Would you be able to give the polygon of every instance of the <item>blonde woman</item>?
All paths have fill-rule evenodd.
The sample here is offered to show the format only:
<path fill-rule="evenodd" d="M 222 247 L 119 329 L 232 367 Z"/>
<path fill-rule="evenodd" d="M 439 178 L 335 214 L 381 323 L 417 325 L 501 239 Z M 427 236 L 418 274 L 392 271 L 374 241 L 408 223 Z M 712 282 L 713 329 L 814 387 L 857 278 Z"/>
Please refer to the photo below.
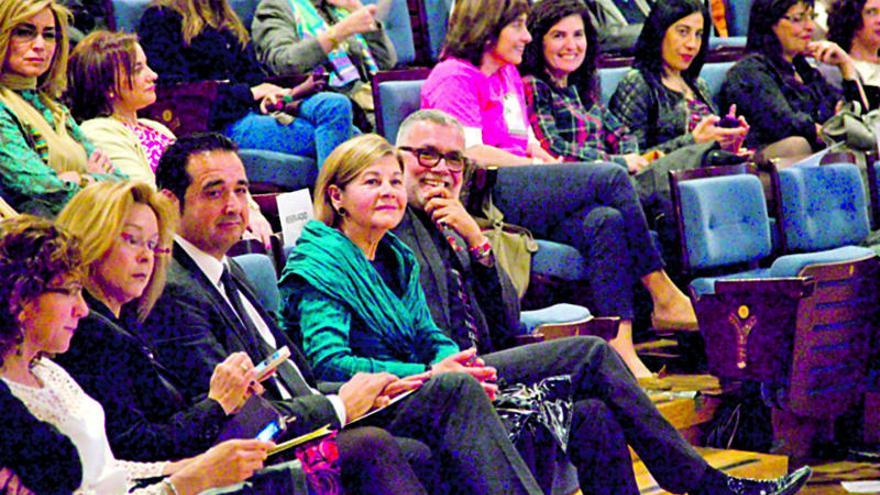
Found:
<path fill-rule="evenodd" d="M 5 56 L 0 70 L 0 195 L 16 210 L 53 216 L 80 187 L 107 177 L 114 169 L 106 155 L 94 148 L 83 135 L 66 108 L 58 99 L 65 86 L 68 46 L 67 25 L 68 11 L 53 0 L 0 0 L 0 52 Z"/>

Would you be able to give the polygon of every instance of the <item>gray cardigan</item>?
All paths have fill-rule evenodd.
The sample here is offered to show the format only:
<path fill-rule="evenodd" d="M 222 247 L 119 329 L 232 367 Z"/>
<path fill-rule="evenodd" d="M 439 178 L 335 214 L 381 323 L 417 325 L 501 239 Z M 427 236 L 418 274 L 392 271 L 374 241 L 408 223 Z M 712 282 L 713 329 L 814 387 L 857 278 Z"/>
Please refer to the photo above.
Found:
<path fill-rule="evenodd" d="M 256 8 L 251 30 L 258 59 L 271 72 L 278 75 L 293 75 L 306 74 L 312 71 L 318 66 L 328 62 L 327 57 L 316 39 L 301 39 L 296 28 L 296 19 L 288 0 L 262 0 Z M 381 23 L 378 30 L 363 35 L 380 70 L 387 70 L 394 67 L 397 61 L 396 52 Z M 350 43 L 350 50 L 359 50 L 360 44 Z M 352 53 L 356 58 L 360 58 L 358 53 Z"/>

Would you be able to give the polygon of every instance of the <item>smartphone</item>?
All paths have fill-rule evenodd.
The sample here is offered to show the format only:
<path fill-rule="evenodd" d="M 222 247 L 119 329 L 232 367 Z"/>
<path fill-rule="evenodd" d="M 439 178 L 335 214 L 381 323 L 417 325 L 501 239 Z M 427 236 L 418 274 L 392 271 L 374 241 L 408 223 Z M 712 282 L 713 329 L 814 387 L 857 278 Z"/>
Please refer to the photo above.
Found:
<path fill-rule="evenodd" d="M 740 121 L 736 117 L 729 115 L 725 115 L 719 120 L 718 126 L 724 128 L 737 128 L 741 126 Z"/>
<path fill-rule="evenodd" d="M 254 368 L 257 374 L 256 379 L 258 381 L 263 381 L 282 363 L 291 356 L 289 347 L 285 346 L 277 350 Z"/>
<path fill-rule="evenodd" d="M 284 420 L 279 416 L 269 423 L 256 435 L 256 439 L 266 442 L 273 441 L 285 428 Z"/>

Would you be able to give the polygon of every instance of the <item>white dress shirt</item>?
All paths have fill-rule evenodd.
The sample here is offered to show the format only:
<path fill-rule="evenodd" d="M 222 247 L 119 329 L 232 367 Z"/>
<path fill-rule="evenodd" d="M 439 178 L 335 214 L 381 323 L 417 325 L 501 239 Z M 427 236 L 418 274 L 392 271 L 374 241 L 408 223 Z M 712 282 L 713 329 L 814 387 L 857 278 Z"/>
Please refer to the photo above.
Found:
<path fill-rule="evenodd" d="M 234 312 L 237 314 L 234 306 L 229 300 L 223 286 L 221 279 L 224 268 L 229 266 L 228 258 L 224 256 L 221 261 L 205 252 L 180 236 L 175 236 L 175 240 L 182 249 L 190 256 Z M 268 325 L 262 318 L 260 314 L 247 297 L 239 297 L 241 305 L 256 328 L 261 339 L 274 349 L 278 347 L 277 342 Z M 325 395 L 333 406 L 341 425 L 345 425 L 346 411 L 344 403 L 338 395 Z M 275 380 L 283 398 L 288 399 L 294 396 L 279 380 Z M 294 361 L 288 359 L 286 363 L 293 367 L 297 374 L 303 376 Z M 318 390 L 311 388 L 313 394 L 320 394 Z M 240 319 L 243 315 L 238 315 Z"/>

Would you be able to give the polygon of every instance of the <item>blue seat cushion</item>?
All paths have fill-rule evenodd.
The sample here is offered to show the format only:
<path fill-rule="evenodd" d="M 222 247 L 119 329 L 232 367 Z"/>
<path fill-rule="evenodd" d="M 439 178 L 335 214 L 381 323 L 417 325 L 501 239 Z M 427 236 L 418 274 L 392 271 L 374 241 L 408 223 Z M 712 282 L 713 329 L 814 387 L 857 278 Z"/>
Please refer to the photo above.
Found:
<path fill-rule="evenodd" d="M 274 184 L 286 190 L 295 190 L 313 187 L 316 180 L 318 171 L 314 160 L 310 158 L 272 151 L 252 149 L 240 149 L 239 154 L 245 167 L 249 182 L 262 182 Z"/>
<path fill-rule="evenodd" d="M 679 182 L 682 218 L 685 233 L 689 268 L 704 269 L 760 260 L 771 253 L 772 243 L 763 188 L 758 178 L 750 173 Z"/>
<path fill-rule="evenodd" d="M 869 222 L 864 189 L 858 167 L 853 164 L 842 163 L 830 165 L 790 167 L 779 171 L 779 184 L 782 200 L 783 230 L 788 248 L 793 251 L 814 251 L 861 243 L 869 235 Z"/>
<path fill-rule="evenodd" d="M 252 285 L 256 290 L 256 294 L 264 309 L 272 313 L 276 313 L 280 308 L 281 299 L 277 283 L 277 276 L 275 268 L 270 257 L 264 254 L 251 253 L 237 256 L 233 258 L 241 267 L 245 272 Z"/>
<path fill-rule="evenodd" d="M 631 68 L 629 67 L 616 67 L 612 68 L 602 68 L 598 70 L 600 90 L 600 100 L 603 105 L 607 106 L 619 83 Z"/>
<path fill-rule="evenodd" d="M 590 311 L 586 307 L 565 303 L 561 303 L 537 310 L 526 311 L 522 311 L 520 317 L 520 327 L 522 335 L 531 334 L 539 325 L 552 324 L 568 323 L 585 320 L 591 317 Z"/>
<path fill-rule="evenodd" d="M 695 279 L 689 284 L 696 296 L 710 295 L 715 293 L 715 283 L 720 280 L 743 280 L 767 278 L 770 277 L 770 269 L 755 269 L 736 273 L 713 277 L 703 277 Z"/>
<path fill-rule="evenodd" d="M 870 248 L 855 246 L 845 246 L 839 248 L 828 250 L 806 253 L 787 255 L 777 258 L 770 267 L 769 271 L 770 277 L 791 277 L 798 276 L 802 269 L 809 265 L 829 263 L 835 263 L 855 260 L 875 255 L 875 252 Z"/>
<path fill-rule="evenodd" d="M 413 80 L 409 81 L 389 81 L 381 83 L 378 88 L 381 105 L 381 116 L 384 132 L 384 137 L 391 142 L 396 142 L 397 134 L 400 123 L 408 116 L 420 108 L 420 91 L 425 80 Z"/>
<path fill-rule="evenodd" d="M 545 240 L 536 240 L 539 247 L 538 251 L 532 255 L 531 266 L 532 273 L 548 276 L 569 281 L 587 280 L 587 269 L 586 262 L 580 252 L 572 246 Z"/>

